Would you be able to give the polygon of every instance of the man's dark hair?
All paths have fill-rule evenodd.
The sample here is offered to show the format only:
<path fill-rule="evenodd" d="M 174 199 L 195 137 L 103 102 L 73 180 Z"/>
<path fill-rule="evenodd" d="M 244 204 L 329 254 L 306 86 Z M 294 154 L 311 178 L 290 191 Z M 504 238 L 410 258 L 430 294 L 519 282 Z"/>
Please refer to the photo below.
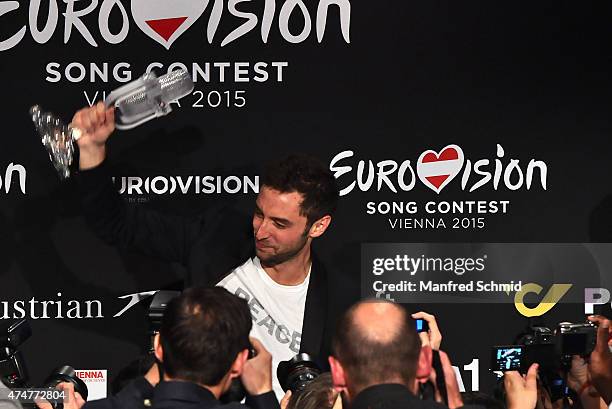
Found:
<path fill-rule="evenodd" d="M 211 288 L 190 288 L 169 303 L 164 313 L 160 330 L 160 340 L 163 350 L 163 368 L 170 377 L 206 385 L 217 385 L 229 370 L 239 352 L 249 347 L 249 333 L 252 327 L 252 320 L 247 302 L 220 287 Z"/>
<path fill-rule="evenodd" d="M 262 179 L 262 186 L 268 187 L 283 193 L 297 192 L 301 194 L 304 199 L 300 206 L 301 214 L 307 218 L 309 227 L 317 220 L 324 216 L 333 214 L 337 206 L 339 195 L 339 190 L 335 178 L 322 162 L 315 158 L 303 155 L 291 155 L 281 160 L 270 163 L 266 166 Z"/>
<path fill-rule="evenodd" d="M 337 392 L 334 391 L 331 374 L 329 372 L 325 372 L 317 377 L 302 390 L 292 395 L 287 405 L 287 409 L 332 409 L 337 397 Z"/>
<path fill-rule="evenodd" d="M 390 337 L 373 337 L 369 334 L 363 323 L 356 323 L 354 319 L 355 311 L 363 303 L 387 301 L 366 301 L 355 304 L 347 310 L 338 323 L 333 341 L 333 355 L 342 365 L 356 389 L 360 390 L 372 385 L 388 383 L 390 379 L 400 378 L 407 384 L 414 380 L 421 347 L 421 342 L 416 330 L 416 325 L 413 319 L 401 305 L 388 302 L 389 304 L 400 310 L 402 318 L 396 327 L 390 329 L 391 333 Z"/>

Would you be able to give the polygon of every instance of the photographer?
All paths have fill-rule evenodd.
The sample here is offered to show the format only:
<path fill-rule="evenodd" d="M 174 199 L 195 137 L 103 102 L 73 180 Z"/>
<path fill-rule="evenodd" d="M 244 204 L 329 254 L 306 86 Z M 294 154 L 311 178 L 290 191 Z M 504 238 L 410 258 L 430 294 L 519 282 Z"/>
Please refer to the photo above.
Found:
<path fill-rule="evenodd" d="M 446 407 L 432 400 L 420 400 L 416 395 L 419 388 L 419 378 L 429 378 L 431 374 L 431 345 L 421 346 L 421 341 L 416 331 L 414 321 L 401 305 L 385 301 L 363 301 L 352 306 L 343 316 L 337 326 L 333 344 L 333 356 L 329 358 L 334 385 L 350 408 L 357 409 L 368 408 L 372 409 L 384 407 L 388 409 L 409 407 L 414 408 L 442 409 Z M 452 378 L 456 377 L 445 355 L 443 367 L 449 369 L 452 374 Z M 438 376 L 446 377 L 448 370 Z M 447 383 L 452 386 L 451 379 L 447 379 Z"/>
<path fill-rule="evenodd" d="M 155 388 L 153 396 L 153 408 L 175 409 L 221 407 L 233 408 L 246 407 L 238 403 L 220 405 L 218 398 L 229 389 L 233 378 L 240 377 L 254 407 L 261 408 L 279 408 L 278 403 L 272 390 L 271 365 L 271 357 L 260 342 L 253 338 L 249 339 L 252 322 L 248 305 L 244 300 L 219 287 L 213 288 L 190 288 L 169 303 L 164 315 L 159 335 L 155 339 L 155 355 L 164 367 L 164 379 Z M 249 348 L 250 344 L 256 350 L 256 357 L 249 359 Z"/>
<path fill-rule="evenodd" d="M 587 360 L 579 356 L 573 356 L 571 369 L 568 376 L 568 386 L 574 390 L 581 401 L 582 405 L 585 409 L 599 409 L 602 405 L 600 401 L 603 400 L 606 406 L 611 404 L 612 396 L 612 329 L 610 326 L 610 320 L 602 316 L 591 316 L 587 318 L 598 326 L 596 344 L 594 349 Z"/>
<path fill-rule="evenodd" d="M 574 401 L 572 405 L 586 409 L 603 409 L 611 404 L 612 392 L 612 353 L 610 349 L 612 345 L 610 322 L 607 318 L 600 316 L 590 316 L 588 320 L 597 325 L 596 342 L 595 347 L 587 359 L 577 355 L 572 356 L 570 369 L 567 375 L 567 386 L 574 391 L 578 401 Z M 538 379 L 537 374 L 538 364 L 533 364 L 526 375 L 522 376 L 516 371 L 507 371 L 504 376 L 504 384 L 508 409 L 532 409 L 542 405 L 539 395 Z M 554 406 L 554 401 L 549 404 Z"/>
<path fill-rule="evenodd" d="M 248 408 L 238 403 L 220 404 L 219 397 L 228 390 L 234 378 L 240 378 L 248 394 L 248 400 L 254 409 L 278 409 L 279 405 L 272 390 L 271 356 L 257 339 L 249 338 L 252 322 L 248 305 L 245 300 L 233 295 L 221 287 L 188 289 L 168 304 L 162 320 L 161 329 L 154 342 L 156 359 L 163 365 L 164 377 L 153 390 L 151 407 L 155 409 L 220 408 Z M 151 384 L 156 383 L 157 364 L 153 366 L 146 375 L 133 381 L 116 396 L 87 404 L 87 407 L 137 409 L 146 407 L 143 398 L 148 391 L 139 387 L 138 382 Z M 68 389 L 69 398 L 66 409 L 80 409 L 84 402 L 75 395 L 72 384 L 62 383 L 57 386 L 62 389 Z M 256 351 L 256 356 L 248 360 L 250 346 Z M 40 409 L 50 409 L 49 403 L 38 403 Z"/>

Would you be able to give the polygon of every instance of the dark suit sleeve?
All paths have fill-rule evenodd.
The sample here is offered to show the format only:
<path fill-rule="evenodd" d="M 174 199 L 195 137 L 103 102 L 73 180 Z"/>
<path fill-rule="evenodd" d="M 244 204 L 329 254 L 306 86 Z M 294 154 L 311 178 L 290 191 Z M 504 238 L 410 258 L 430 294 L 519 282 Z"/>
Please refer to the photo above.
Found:
<path fill-rule="evenodd" d="M 145 400 L 151 400 L 153 395 L 153 388 L 144 377 L 140 377 L 133 380 L 127 385 L 116 395 L 103 399 L 86 402 L 83 409 L 146 409 Z"/>
<path fill-rule="evenodd" d="M 99 237 L 108 243 L 127 250 L 135 250 L 150 256 L 171 262 L 187 263 L 190 249 L 203 228 L 203 218 L 191 218 L 162 214 L 139 205 L 129 206 L 119 194 L 112 182 L 107 162 L 103 163 L 97 167 L 89 170 L 79 172 L 76 177 L 82 204 L 84 215 L 89 225 Z"/>
<path fill-rule="evenodd" d="M 280 409 L 280 405 L 273 391 L 271 391 L 266 393 L 258 395 L 253 396 L 247 395 L 246 399 L 246 403 L 250 409 Z"/>

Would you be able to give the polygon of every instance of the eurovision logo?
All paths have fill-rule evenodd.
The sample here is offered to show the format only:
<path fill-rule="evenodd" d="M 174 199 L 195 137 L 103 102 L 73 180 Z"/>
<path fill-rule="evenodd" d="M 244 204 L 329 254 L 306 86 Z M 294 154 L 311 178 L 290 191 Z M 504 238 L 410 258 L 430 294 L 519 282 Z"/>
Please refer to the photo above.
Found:
<path fill-rule="evenodd" d="M 250 9 L 246 6 L 238 10 L 237 5 L 243 0 L 131 0 L 131 17 L 141 31 L 167 49 L 201 17 L 210 2 L 211 6 L 206 27 L 206 38 L 211 45 L 223 19 L 231 20 L 231 25 L 236 24 L 232 31 L 223 38 L 220 45 L 224 46 L 259 28 L 262 43 L 267 43 L 274 24 L 284 41 L 294 44 L 304 42 L 315 32 L 318 44 L 323 41 L 328 21 L 328 11 L 331 6 L 338 9 L 340 30 L 346 43 L 350 43 L 351 0 L 321 0 L 310 11 L 303 0 L 265 0 L 262 7 L 254 3 Z M 18 45 L 28 32 L 36 43 L 43 45 L 62 32 L 64 44 L 68 44 L 72 36 L 79 36 L 93 47 L 98 47 L 100 38 L 109 44 L 118 44 L 123 42 L 129 34 L 131 21 L 126 8 L 127 0 L 93 0 L 83 7 L 80 0 L 48 0 L 48 7 L 41 7 L 41 0 L 29 0 L 28 22 L 12 33 L 4 33 L 0 38 L 0 51 L 8 50 Z M 3 25 L 8 18 L 17 19 L 12 14 L 27 2 L 0 0 L 0 17 Z M 289 19 L 301 19 L 302 25 L 290 27 Z M 89 23 L 92 19 L 86 17 L 97 12 L 97 26 Z M 58 3 L 65 3 L 65 9 L 60 11 Z"/>
<path fill-rule="evenodd" d="M 429 149 L 422 152 L 416 162 L 416 175 L 411 160 L 407 159 L 400 162 L 390 159 L 375 162 L 371 160 L 359 160 L 356 167 L 347 162 L 356 154 L 351 150 L 342 151 L 332 158 L 329 167 L 341 185 L 340 195 L 344 196 L 357 188 L 365 193 L 375 187 L 378 192 L 386 188 L 394 193 L 412 191 L 416 185 L 417 177 L 424 185 L 438 194 L 458 176 L 461 175 L 461 190 L 472 192 L 490 184 L 496 192 L 503 185 L 509 190 L 515 191 L 524 187 L 529 191 L 533 184 L 539 183 L 543 190 L 547 189 L 548 166 L 544 161 L 532 159 L 523 167 L 520 159 L 506 159 L 505 149 L 497 143 L 496 158 L 466 159 L 462 148 L 454 144 L 450 144 L 437 151 Z"/>
<path fill-rule="evenodd" d="M 368 159 L 354 160 L 355 152 L 351 150 L 345 150 L 335 155 L 330 162 L 329 168 L 338 181 L 341 197 L 357 190 L 364 192 L 390 192 L 397 194 L 413 191 L 419 182 L 424 186 L 439 195 L 448 186 L 458 180 L 459 190 L 470 193 L 480 189 L 490 189 L 494 192 L 538 189 L 547 190 L 548 166 L 545 161 L 532 158 L 528 161 L 507 155 L 501 144 L 497 144 L 494 157 L 474 158 L 467 156 L 462 148 L 454 143 L 437 150 L 429 148 L 421 152 L 415 161 L 408 159 L 399 160 L 387 159 L 375 161 Z M 366 215 L 393 215 L 386 219 L 392 229 L 485 229 L 486 223 L 484 215 L 507 214 L 511 202 L 505 198 L 497 197 L 493 200 L 475 200 L 461 197 L 457 200 L 431 200 L 421 203 L 410 200 L 370 200 L 365 203 Z"/>

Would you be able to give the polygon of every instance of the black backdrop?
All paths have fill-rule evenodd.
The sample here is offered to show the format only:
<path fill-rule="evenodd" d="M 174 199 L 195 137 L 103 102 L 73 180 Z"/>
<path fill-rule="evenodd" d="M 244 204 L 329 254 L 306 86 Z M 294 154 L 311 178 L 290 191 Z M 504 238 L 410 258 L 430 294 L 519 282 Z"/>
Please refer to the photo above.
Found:
<path fill-rule="evenodd" d="M 122 84 L 110 77 L 109 81 L 49 82 L 45 66 L 56 61 L 63 68 L 74 61 L 83 65 L 128 62 L 134 79 L 151 63 L 196 62 L 287 62 L 280 83 L 269 66 L 270 81 L 234 82 L 230 75 L 223 83 L 213 74 L 210 82 L 198 81 L 196 88 L 205 98 L 193 94 L 169 116 L 128 132 L 117 132 L 108 146 L 114 176 L 163 177 L 192 175 L 257 176 L 264 161 L 292 152 L 310 153 L 329 163 L 340 151 L 354 150 L 354 157 L 341 161 L 354 169 L 339 179 L 343 188 L 354 179 L 358 161 L 410 160 L 414 168 L 421 152 L 457 143 L 472 163 L 480 159 L 496 160 L 497 143 L 505 150 L 504 165 L 517 158 L 524 172 L 530 159 L 545 161 L 548 170 L 546 190 L 536 176 L 530 189 L 509 190 L 502 182 L 497 190 L 490 183 L 471 193 L 460 188 L 461 174 L 438 195 L 418 180 L 411 191 L 394 193 L 385 186 L 353 191 L 344 197 L 331 229 L 315 247 L 333 273 L 333 285 L 359 291 L 360 243 L 397 242 L 610 242 L 610 227 L 610 111 L 612 11 L 606 2 L 580 3 L 564 1 L 402 1 L 350 2 L 350 43 L 342 35 L 338 8 L 331 5 L 322 42 L 315 37 L 317 1 L 304 0 L 312 20 L 312 31 L 303 42 L 292 44 L 282 37 L 277 20 L 283 2 L 279 0 L 267 43 L 260 36 L 263 1 L 243 2 L 237 9 L 256 13 L 259 21 L 254 30 L 221 48 L 222 39 L 245 20 L 228 13 L 226 1 L 221 23 L 211 44 L 205 35 L 213 1 L 195 23 L 167 50 L 137 28 L 127 0 L 121 0 L 129 17 L 129 34 L 120 44 L 109 44 L 101 35 L 97 19 L 101 4 L 87 0 L 71 2 L 78 11 L 94 4 L 95 10 L 81 19 L 99 46 L 93 48 L 74 26 L 67 44 L 64 40 L 66 2 L 59 2 L 59 19 L 52 37 L 42 45 L 33 40 L 28 25 L 29 1 L 18 1 L 18 9 L 0 15 L 0 42 L 27 26 L 27 32 L 18 45 L 0 52 L 3 140 L 0 156 L 0 177 L 11 163 L 22 165 L 27 172 L 25 194 L 14 176 L 8 192 L 5 177 L 0 191 L 2 239 L 0 263 L 0 300 L 13 305 L 15 300 L 57 300 L 59 291 L 63 300 L 100 300 L 103 319 L 54 318 L 31 320 L 35 336 L 22 347 L 35 382 L 62 361 L 81 368 L 108 369 L 110 377 L 146 347 L 146 324 L 141 304 L 113 318 L 127 303 L 119 296 L 171 286 L 181 278 L 181 268 L 103 245 L 86 227 L 73 184 L 58 180 L 26 112 L 36 102 L 67 120 L 97 91 L 109 91 Z M 509 342 L 526 322 L 510 303 L 489 306 L 427 304 L 426 308 L 437 314 L 445 333 L 445 346 L 459 368 L 480 357 L 480 389 L 491 386 L 487 369 L 489 344 Z M 455 215 L 468 218 L 484 217 L 484 228 L 432 228 L 392 229 L 385 215 L 366 214 L 367 201 L 416 201 L 421 208 L 429 200 L 510 200 L 507 214 Z M 255 194 L 195 194 L 193 189 L 189 193 L 126 195 L 134 206 L 150 206 L 170 213 L 193 214 L 223 202 L 249 211 Z M 246 99 L 245 107 L 210 107 L 205 96 L 232 95 L 238 89 Z M 550 320 L 582 318 L 583 305 L 557 305 Z M 111 11 L 110 31 L 117 34 L 121 27 L 118 9 Z M 290 19 L 290 29 L 295 35 L 304 25 L 297 11 Z M 41 2 L 38 29 L 45 25 L 49 2 Z M 471 386 L 469 374 L 462 372 L 468 390 Z"/>

